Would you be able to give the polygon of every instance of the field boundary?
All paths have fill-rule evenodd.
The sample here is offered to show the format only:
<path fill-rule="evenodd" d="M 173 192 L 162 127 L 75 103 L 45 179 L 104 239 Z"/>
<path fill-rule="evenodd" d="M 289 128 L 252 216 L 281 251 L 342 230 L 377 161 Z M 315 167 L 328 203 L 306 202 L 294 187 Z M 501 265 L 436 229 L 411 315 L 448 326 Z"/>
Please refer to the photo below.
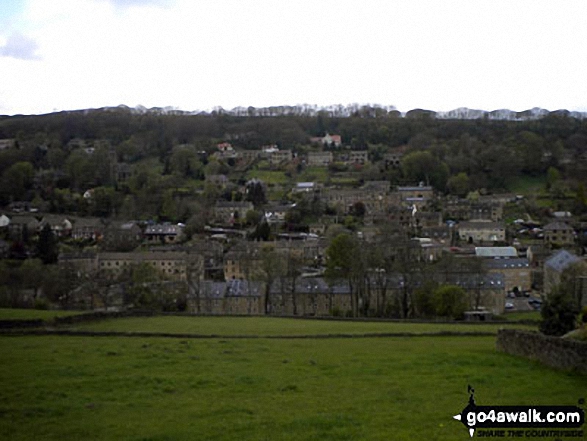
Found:
<path fill-rule="evenodd" d="M 547 336 L 536 332 L 532 332 L 510 329 L 502 329 L 498 331 L 496 344 L 497 350 L 510 354 L 541 362 L 541 363 L 554 368 L 575 371 L 583 374 L 587 374 L 587 343 L 573 340 L 563 339 L 559 337 Z"/>
<path fill-rule="evenodd" d="M 524 321 L 509 321 L 505 320 L 485 321 L 462 321 L 409 319 L 366 317 L 357 317 L 311 316 L 280 315 L 250 314 L 210 314 L 179 312 L 162 312 L 139 310 L 128 310 L 130 311 L 108 312 L 98 311 L 60 317 L 56 317 L 51 321 L 57 325 L 68 325 L 78 323 L 120 318 L 144 317 L 165 316 L 190 317 L 225 318 L 240 318 L 247 317 L 281 319 L 312 320 L 321 321 L 358 322 L 413 323 L 425 323 L 458 325 L 482 325 L 493 324 L 497 325 L 504 324 L 525 324 Z M 535 324 L 533 320 L 527 324 Z"/>
<path fill-rule="evenodd" d="M 71 336 L 94 337 L 129 337 L 152 338 L 171 338 L 194 339 L 341 339 L 364 338 L 421 337 L 484 337 L 488 336 L 495 337 L 495 333 L 489 332 L 460 332 L 446 331 L 415 333 L 405 332 L 383 333 L 345 333 L 294 335 L 264 335 L 248 334 L 234 335 L 179 333 L 145 332 L 101 331 L 68 330 L 66 329 L 26 329 L 8 329 L 0 330 L 0 335 L 5 336 Z"/>

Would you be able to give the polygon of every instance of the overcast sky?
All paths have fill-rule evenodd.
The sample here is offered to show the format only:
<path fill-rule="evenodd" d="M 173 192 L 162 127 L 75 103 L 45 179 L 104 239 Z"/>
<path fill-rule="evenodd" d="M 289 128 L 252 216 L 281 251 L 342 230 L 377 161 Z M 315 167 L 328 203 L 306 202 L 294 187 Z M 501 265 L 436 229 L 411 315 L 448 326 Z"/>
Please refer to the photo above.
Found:
<path fill-rule="evenodd" d="M 505 108 L 520 111 L 534 107 L 587 111 L 587 1 L 445 0 L 119 0 L 0 0 L 0 114 L 25 114 L 120 105 L 155 107 L 171 106 L 184 110 L 206 110 L 216 107 L 291 105 L 304 103 L 322 105 L 357 103 L 391 105 L 402 111 L 418 108 L 449 110 L 460 107 L 490 110 Z"/>

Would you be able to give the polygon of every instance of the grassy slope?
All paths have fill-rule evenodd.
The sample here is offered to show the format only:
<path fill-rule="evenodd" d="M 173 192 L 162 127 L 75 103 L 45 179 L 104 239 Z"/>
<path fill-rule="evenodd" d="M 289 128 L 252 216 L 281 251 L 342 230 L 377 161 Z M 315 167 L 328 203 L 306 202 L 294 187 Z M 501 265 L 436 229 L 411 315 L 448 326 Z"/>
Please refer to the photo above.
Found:
<path fill-rule="evenodd" d="M 533 194 L 537 194 L 545 188 L 546 182 L 546 176 L 530 177 L 532 176 L 518 176 L 510 180 L 508 184 L 508 190 L 515 193 L 520 194 L 526 195 Z"/>
<path fill-rule="evenodd" d="M 444 331 L 459 332 L 496 332 L 501 327 L 515 327 L 527 329 L 535 329 L 524 325 L 488 324 L 471 324 L 457 323 L 453 324 L 431 323 L 368 322 L 361 322 L 295 319 L 260 317 L 201 317 L 157 316 L 158 317 L 114 319 L 77 324 L 73 328 L 77 329 L 103 331 L 186 333 L 227 336 L 232 335 L 281 335 L 338 334 L 389 333 L 407 332 L 412 333 L 435 333 Z"/>
<path fill-rule="evenodd" d="M 537 364 L 496 352 L 493 337 L 459 338 L 454 337 L 314 340 L 197 340 L 55 337 L 1 337 L 0 344 L 4 362 L 0 364 L 0 439 L 26 440 L 33 439 L 60 440 L 66 439 L 187 440 L 442 440 L 469 439 L 463 426 L 451 418 L 467 404 L 466 384 L 476 387 L 478 404 L 575 404 L 585 385 L 585 378 L 551 370 Z"/>
<path fill-rule="evenodd" d="M 85 311 L 70 311 L 48 310 L 20 309 L 0 308 L 0 320 L 5 320 L 24 319 L 28 320 L 37 319 L 43 319 L 47 320 L 51 319 L 55 317 L 62 316 L 82 314 Z"/>

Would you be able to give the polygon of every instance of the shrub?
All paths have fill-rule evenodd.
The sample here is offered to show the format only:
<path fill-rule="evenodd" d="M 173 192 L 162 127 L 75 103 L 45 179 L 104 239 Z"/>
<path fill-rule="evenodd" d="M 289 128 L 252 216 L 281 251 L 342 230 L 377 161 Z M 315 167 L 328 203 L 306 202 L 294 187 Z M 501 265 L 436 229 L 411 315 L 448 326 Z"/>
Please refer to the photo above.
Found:
<path fill-rule="evenodd" d="M 546 335 L 561 336 L 575 329 L 575 323 L 578 312 L 576 303 L 572 297 L 559 289 L 555 289 L 548 297 L 542 306 L 541 311 L 542 320 L 539 327 L 540 331 Z"/>

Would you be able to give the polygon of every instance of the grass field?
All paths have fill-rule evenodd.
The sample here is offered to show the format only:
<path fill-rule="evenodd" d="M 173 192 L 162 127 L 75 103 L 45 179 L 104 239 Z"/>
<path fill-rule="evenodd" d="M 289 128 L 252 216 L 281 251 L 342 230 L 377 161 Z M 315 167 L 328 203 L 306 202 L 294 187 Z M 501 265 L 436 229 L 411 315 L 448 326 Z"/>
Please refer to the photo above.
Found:
<path fill-rule="evenodd" d="M 504 318 L 509 321 L 531 320 L 536 321 L 541 321 L 541 315 L 540 311 L 525 311 L 523 312 L 508 312 L 503 315 Z"/>
<path fill-rule="evenodd" d="M 299 182 L 303 182 L 314 181 L 324 183 L 328 180 L 329 175 L 327 167 L 306 167 L 300 175 L 295 179 Z"/>
<path fill-rule="evenodd" d="M 518 176 L 511 179 L 507 186 L 509 191 L 519 194 L 527 195 L 532 194 L 537 194 L 545 188 L 546 182 L 546 176 L 530 177 L 532 176 Z"/>
<path fill-rule="evenodd" d="M 49 320 L 58 317 L 81 314 L 84 311 L 71 311 L 49 310 L 21 309 L 0 308 L 0 320 L 12 320 L 16 319 L 29 320 L 40 319 Z"/>
<path fill-rule="evenodd" d="M 206 317 L 172 316 L 156 316 L 152 317 L 138 317 L 104 320 L 73 325 L 73 329 L 100 331 L 142 332 L 172 333 L 229 336 L 241 335 L 250 336 L 281 336 L 304 335 L 389 333 L 405 333 L 420 334 L 446 332 L 487 332 L 496 333 L 499 328 L 503 327 L 527 329 L 536 329 L 532 326 L 507 324 L 425 323 L 375 322 L 365 322 L 289 319 L 285 318 L 257 317 Z"/>
<path fill-rule="evenodd" d="M 585 392 L 585 377 L 555 371 L 526 360 L 496 352 L 494 337 L 367 338 L 363 339 L 254 340 L 192 340 L 149 338 L 35 337 L 0 337 L 0 439 L 7 440 L 296 440 L 469 440 L 463 425 L 451 419 L 467 404 L 467 384 L 475 386 L 477 403 L 498 405 L 541 404 L 574 404 Z"/>
<path fill-rule="evenodd" d="M 289 180 L 285 173 L 281 171 L 276 171 L 262 170 L 256 169 L 254 170 L 250 170 L 246 175 L 247 179 L 251 179 L 255 178 L 261 180 L 268 185 L 273 184 L 286 184 Z"/>

